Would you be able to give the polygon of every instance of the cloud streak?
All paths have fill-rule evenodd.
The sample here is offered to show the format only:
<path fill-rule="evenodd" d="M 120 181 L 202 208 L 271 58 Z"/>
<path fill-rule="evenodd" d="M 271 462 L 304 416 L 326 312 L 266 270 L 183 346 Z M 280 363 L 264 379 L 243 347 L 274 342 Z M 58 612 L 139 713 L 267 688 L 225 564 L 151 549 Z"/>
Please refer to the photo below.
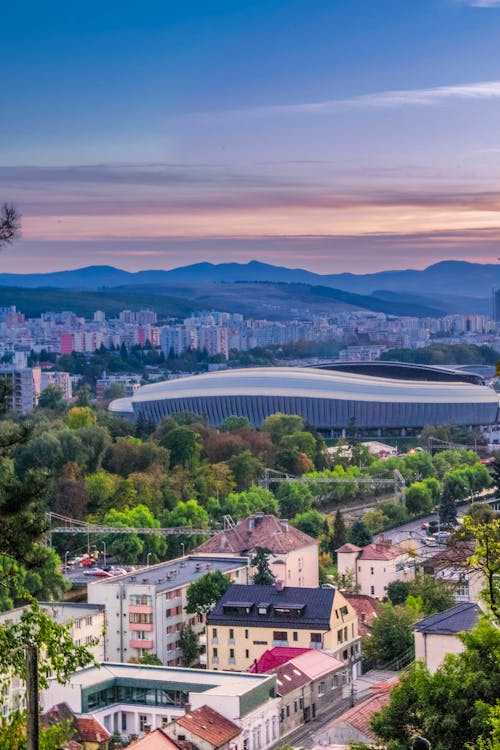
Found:
<path fill-rule="evenodd" d="M 230 115 L 237 116 L 301 115 L 328 114 L 359 109 L 388 109 L 412 106 L 429 106 L 442 104 L 455 101 L 467 101 L 472 102 L 496 100 L 500 99 L 500 80 L 478 82 L 414 89 L 391 90 L 360 95 L 348 98 L 336 99 L 329 99 L 313 102 L 292 103 L 275 105 L 265 105 L 233 110 L 201 113 L 195 117 L 212 119 Z"/>

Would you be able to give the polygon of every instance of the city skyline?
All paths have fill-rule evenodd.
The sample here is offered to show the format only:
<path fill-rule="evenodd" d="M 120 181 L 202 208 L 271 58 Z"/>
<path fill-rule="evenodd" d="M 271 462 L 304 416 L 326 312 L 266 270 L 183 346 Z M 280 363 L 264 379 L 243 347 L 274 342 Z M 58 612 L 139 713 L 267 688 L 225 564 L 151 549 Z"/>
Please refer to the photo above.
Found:
<path fill-rule="evenodd" d="M 159 3 L 152 0 L 139 7 L 134 3 L 90 3 L 79 11 L 55 1 L 48 10 L 29 1 L 27 13 L 11 6 L 3 14 L 8 31 L 0 55 L 12 91 L 0 125 L 0 199 L 14 202 L 23 215 L 23 237 L 2 255 L 1 272 L 34 272 L 107 264 L 133 271 L 145 268 L 171 268 L 198 262 L 259 261 L 327 273 L 425 267 L 444 259 L 496 262 L 500 235 L 500 144 L 496 125 L 500 111 L 500 66 L 497 53 L 500 7 L 498 0 L 424 0 L 399 4 L 361 0 L 340 6 L 322 2 L 267 2 Z"/>

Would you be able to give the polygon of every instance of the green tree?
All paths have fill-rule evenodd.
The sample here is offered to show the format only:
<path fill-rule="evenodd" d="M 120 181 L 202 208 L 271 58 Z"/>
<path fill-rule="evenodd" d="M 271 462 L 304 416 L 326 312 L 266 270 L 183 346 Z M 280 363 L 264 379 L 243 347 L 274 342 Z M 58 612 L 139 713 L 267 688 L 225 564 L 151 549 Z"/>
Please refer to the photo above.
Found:
<path fill-rule="evenodd" d="M 163 665 L 161 661 L 156 654 L 150 653 L 146 653 L 141 656 L 137 656 L 129 658 L 129 663 L 146 665 L 159 666 Z"/>
<path fill-rule="evenodd" d="M 179 648 L 181 649 L 183 666 L 186 667 L 190 667 L 198 658 L 200 652 L 200 648 L 198 642 L 198 638 L 193 628 L 189 625 L 183 625 L 179 637 Z"/>
<path fill-rule="evenodd" d="M 165 558 L 167 549 L 165 538 L 159 534 L 143 534 L 145 535 L 127 533 L 110 535 L 108 543 L 108 550 L 122 562 L 135 564 L 150 554 L 153 562 L 158 562 Z M 110 509 L 103 518 L 103 525 L 115 527 L 128 527 L 136 529 L 145 528 L 160 528 L 160 523 L 145 505 L 139 504 L 134 507 L 122 510 Z"/>
<path fill-rule="evenodd" d="M 271 571 L 269 564 L 269 557 L 271 553 L 271 550 L 267 548 L 257 547 L 254 556 L 251 560 L 251 564 L 256 570 L 252 578 L 253 583 L 257 585 L 271 585 L 275 582 L 276 576 Z"/>
<path fill-rule="evenodd" d="M 77 429 L 91 426 L 96 423 L 97 419 L 92 410 L 87 406 L 75 406 L 69 410 L 66 416 L 66 421 L 70 429 Z"/>
<path fill-rule="evenodd" d="M 280 513 L 283 518 L 290 518 L 311 508 L 312 502 L 312 495 L 311 491 L 307 485 L 302 483 L 290 481 L 285 481 L 280 483 L 277 493 L 277 497 L 279 504 L 279 509 Z"/>
<path fill-rule="evenodd" d="M 224 432 L 230 432 L 243 429 L 250 428 L 251 426 L 249 420 L 245 417 L 232 415 L 224 420 L 220 428 Z"/>
<path fill-rule="evenodd" d="M 278 502 L 273 494 L 265 488 L 254 485 L 244 492 L 234 493 L 230 493 L 222 505 L 222 510 L 236 519 L 241 519 L 256 513 L 262 513 L 275 516 L 278 512 Z"/>
<path fill-rule="evenodd" d="M 366 546 L 372 542 L 372 534 L 363 521 L 358 520 L 354 522 L 350 529 L 348 534 L 349 542 L 356 545 L 360 547 Z"/>
<path fill-rule="evenodd" d="M 374 664 L 381 665 L 407 656 L 413 649 L 413 625 L 416 619 L 415 611 L 402 607 L 394 607 L 391 603 L 381 604 L 379 613 L 372 626 L 371 637 L 365 642 L 365 657 Z"/>
<path fill-rule="evenodd" d="M 475 539 L 476 545 L 473 554 L 468 561 L 468 565 L 474 570 L 480 571 L 484 575 L 486 584 L 484 594 L 489 607 L 496 620 L 500 620 L 500 517 L 496 517 L 488 522 L 477 522 L 470 516 L 465 516 L 463 523 L 463 532 Z"/>
<path fill-rule="evenodd" d="M 366 526 L 372 533 L 376 533 L 380 531 L 385 527 L 389 520 L 381 510 L 377 508 L 366 512 L 363 517 L 363 521 Z"/>
<path fill-rule="evenodd" d="M 328 526 L 327 517 L 313 508 L 295 516 L 292 521 L 293 526 L 294 526 L 303 532 L 314 538 L 319 538 L 324 533 L 328 534 Z"/>
<path fill-rule="evenodd" d="M 186 594 L 187 599 L 186 612 L 189 614 L 195 614 L 199 616 L 205 615 L 210 611 L 212 607 L 228 589 L 230 585 L 230 581 L 219 571 L 215 571 L 206 573 L 188 587 Z"/>
<path fill-rule="evenodd" d="M 162 514 L 162 525 L 165 527 L 183 527 L 195 529 L 208 529 L 210 519 L 206 509 L 201 506 L 196 500 L 192 499 L 187 501 L 179 501 L 172 511 L 167 511 Z M 170 549 L 173 554 L 179 554 L 182 549 L 188 549 L 196 546 L 203 541 L 204 536 L 182 535 L 175 535 L 170 538 Z"/>
<path fill-rule="evenodd" d="M 454 606 L 456 602 L 453 589 L 445 582 L 430 575 L 418 575 L 410 585 L 408 595 L 421 604 L 420 610 L 423 614 L 428 615 L 446 610 Z M 409 599 L 407 599 L 407 605 L 409 605 Z"/>
<path fill-rule="evenodd" d="M 263 423 L 262 428 L 264 432 L 268 433 L 272 441 L 275 445 L 279 445 L 284 437 L 303 430 L 304 424 L 303 419 L 299 416 L 277 413 L 266 418 Z"/>
<path fill-rule="evenodd" d="M 430 512 L 433 506 L 433 500 L 430 489 L 422 481 L 412 483 L 405 491 L 405 504 L 408 511 L 411 515 L 420 515 Z"/>
<path fill-rule="evenodd" d="M 416 733 L 428 738 L 434 750 L 459 750 L 470 746 L 475 747 L 477 742 L 488 741 L 492 734 L 491 709 L 496 706 L 500 692 L 500 632 L 494 624 L 483 618 L 475 629 L 460 636 L 466 649 L 458 655 L 448 655 L 435 673 L 431 676 L 420 660 L 415 663 L 392 691 L 390 704 L 372 718 L 372 725 L 378 737 L 395 750 L 405 750 Z"/>
<path fill-rule="evenodd" d="M 172 467 L 178 465 L 193 467 L 197 462 L 199 456 L 200 448 L 195 432 L 185 426 L 179 426 L 167 432 L 161 441 L 161 445 L 169 450 L 170 454 L 170 464 Z"/>
<path fill-rule="evenodd" d="M 410 593 L 410 583 L 402 580 L 396 580 L 389 583 L 387 590 L 387 595 L 389 600 L 393 606 L 404 604 Z"/>
<path fill-rule="evenodd" d="M 445 482 L 441 498 L 439 508 L 439 514 L 441 523 L 445 525 L 455 525 L 457 516 L 456 497 L 449 484 Z"/>
<path fill-rule="evenodd" d="M 333 553 L 347 542 L 347 530 L 341 509 L 337 509 L 334 517 L 332 531 L 331 542 L 330 546 Z"/>
<path fill-rule="evenodd" d="M 63 396 L 63 392 L 59 386 L 53 384 L 49 384 L 42 391 L 39 398 L 38 405 L 40 408 L 44 408 L 59 412 L 64 411 L 66 407 Z"/>
<path fill-rule="evenodd" d="M 250 452 L 250 450 L 245 450 L 240 453 L 231 457 L 228 462 L 229 467 L 236 483 L 236 488 L 238 491 L 247 490 L 256 482 L 261 478 L 264 470 L 264 466 L 261 460 Z"/>

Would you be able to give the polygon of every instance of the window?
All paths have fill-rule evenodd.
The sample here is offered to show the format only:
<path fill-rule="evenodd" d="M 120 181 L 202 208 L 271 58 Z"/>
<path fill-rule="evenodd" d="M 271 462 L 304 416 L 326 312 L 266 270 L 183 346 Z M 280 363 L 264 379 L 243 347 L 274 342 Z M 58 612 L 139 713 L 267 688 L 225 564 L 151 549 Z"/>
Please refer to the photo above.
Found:
<path fill-rule="evenodd" d="M 290 715 L 290 707 L 288 704 L 286 707 L 286 716 L 289 717 Z"/>
<path fill-rule="evenodd" d="M 249 735 L 248 731 L 245 731 L 243 742 L 243 750 L 249 750 Z"/>
<path fill-rule="evenodd" d="M 91 626 L 93 621 L 93 620 L 92 616 L 86 618 L 86 626 Z"/>
<path fill-rule="evenodd" d="M 135 594 L 129 595 L 129 605 L 139 605 L 152 606 L 152 596 L 143 594 L 139 595 Z"/>
<path fill-rule="evenodd" d="M 294 713 L 297 713 L 298 709 L 298 703 L 295 699 L 294 704 Z"/>
<path fill-rule="evenodd" d="M 82 627 L 82 623 L 81 619 L 77 619 L 76 621 L 75 619 L 74 625 L 76 629 L 80 629 Z"/>
<path fill-rule="evenodd" d="M 300 710 L 303 710 L 304 706 L 304 700 L 302 696 L 300 699 L 299 697 L 299 706 Z"/>
<path fill-rule="evenodd" d="M 298 633 L 299 632 L 295 631 L 293 633 L 293 641 L 298 641 Z"/>
<path fill-rule="evenodd" d="M 374 567 L 371 567 L 370 570 L 370 574 L 373 575 L 374 575 Z"/>
<path fill-rule="evenodd" d="M 248 629 L 245 629 L 245 637 L 247 640 L 249 636 L 249 632 Z"/>
<path fill-rule="evenodd" d="M 249 651 L 247 648 L 245 651 L 245 658 L 248 659 L 249 659 Z"/>
<path fill-rule="evenodd" d="M 153 620 L 152 619 L 152 614 L 134 613 L 129 613 L 129 622 L 133 624 L 152 624 Z"/>
<path fill-rule="evenodd" d="M 92 636 L 88 635 L 85 639 L 85 644 L 88 645 L 92 644 L 93 638 Z"/>
<path fill-rule="evenodd" d="M 127 728 L 127 715 L 125 712 L 121 712 L 121 728 L 123 732 L 126 732 Z"/>
<path fill-rule="evenodd" d="M 347 641 L 348 639 L 348 628 L 346 625 L 344 628 L 344 641 Z"/>
<path fill-rule="evenodd" d="M 372 585 L 370 588 L 370 594 L 373 596 L 375 593 L 375 587 Z"/>
<path fill-rule="evenodd" d="M 234 630 L 235 629 L 231 628 L 229 630 L 229 641 L 230 643 L 234 643 Z"/>
<path fill-rule="evenodd" d="M 212 649 L 213 657 L 214 659 L 218 657 L 218 648 L 213 647 L 215 648 Z"/>
<path fill-rule="evenodd" d="M 141 715 L 140 713 L 139 718 L 139 726 L 140 732 L 145 732 L 149 724 L 148 721 L 148 716 L 146 715 Z"/>
<path fill-rule="evenodd" d="M 324 682 L 320 682 L 318 686 L 318 696 L 320 696 L 324 695 L 325 691 L 325 684 Z"/>
<path fill-rule="evenodd" d="M 273 634 L 273 641 L 287 642 L 287 632 L 285 631 L 274 631 Z"/>
<path fill-rule="evenodd" d="M 337 635 L 337 640 L 339 644 L 343 643 L 343 630 L 341 629 L 339 629 Z"/>
<path fill-rule="evenodd" d="M 285 718 L 285 710 L 282 708 L 280 711 L 280 721 L 283 722 Z"/>
<path fill-rule="evenodd" d="M 310 636 L 310 642 L 312 643 L 316 643 L 321 644 L 322 640 L 322 638 L 321 633 L 311 633 Z"/>
<path fill-rule="evenodd" d="M 343 659 L 345 662 L 348 658 L 348 651 L 347 649 L 343 651 Z"/>
<path fill-rule="evenodd" d="M 265 723 L 265 729 L 266 745 L 269 744 L 270 740 L 271 740 L 270 733 L 270 721 L 268 718 Z"/>

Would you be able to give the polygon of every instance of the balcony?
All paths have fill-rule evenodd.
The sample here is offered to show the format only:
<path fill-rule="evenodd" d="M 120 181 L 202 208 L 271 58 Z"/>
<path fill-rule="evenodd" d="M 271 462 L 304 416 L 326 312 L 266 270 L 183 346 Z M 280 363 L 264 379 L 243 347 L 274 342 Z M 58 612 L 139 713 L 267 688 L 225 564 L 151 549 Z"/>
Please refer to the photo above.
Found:
<path fill-rule="evenodd" d="M 236 661 L 235 657 L 229 657 L 228 659 L 228 663 L 231 665 L 233 665 L 237 662 Z"/>
<path fill-rule="evenodd" d="M 153 607 L 150 605 L 129 605 L 129 613 L 134 614 L 153 614 Z"/>
<path fill-rule="evenodd" d="M 308 647 L 311 649 L 314 649 L 321 650 L 323 646 L 321 642 L 319 642 L 313 641 L 315 642 L 310 642 Z"/>
<path fill-rule="evenodd" d="M 286 640 L 273 640 L 272 643 L 272 647 L 287 647 L 289 646 L 289 642 Z M 321 643 L 320 646 L 321 648 Z"/>
<path fill-rule="evenodd" d="M 152 632 L 154 628 L 153 624 L 151 623 L 130 623 L 128 624 L 130 632 L 131 631 L 139 631 Z"/>
<path fill-rule="evenodd" d="M 153 640 L 133 639 L 128 643 L 131 648 L 142 649 L 151 649 L 155 646 Z"/>
<path fill-rule="evenodd" d="M 212 664 L 219 664 L 219 658 L 217 657 L 212 657 Z"/>
<path fill-rule="evenodd" d="M 201 633 L 198 638 L 199 645 L 202 646 L 206 646 L 207 644 L 207 638 L 206 633 Z"/>

